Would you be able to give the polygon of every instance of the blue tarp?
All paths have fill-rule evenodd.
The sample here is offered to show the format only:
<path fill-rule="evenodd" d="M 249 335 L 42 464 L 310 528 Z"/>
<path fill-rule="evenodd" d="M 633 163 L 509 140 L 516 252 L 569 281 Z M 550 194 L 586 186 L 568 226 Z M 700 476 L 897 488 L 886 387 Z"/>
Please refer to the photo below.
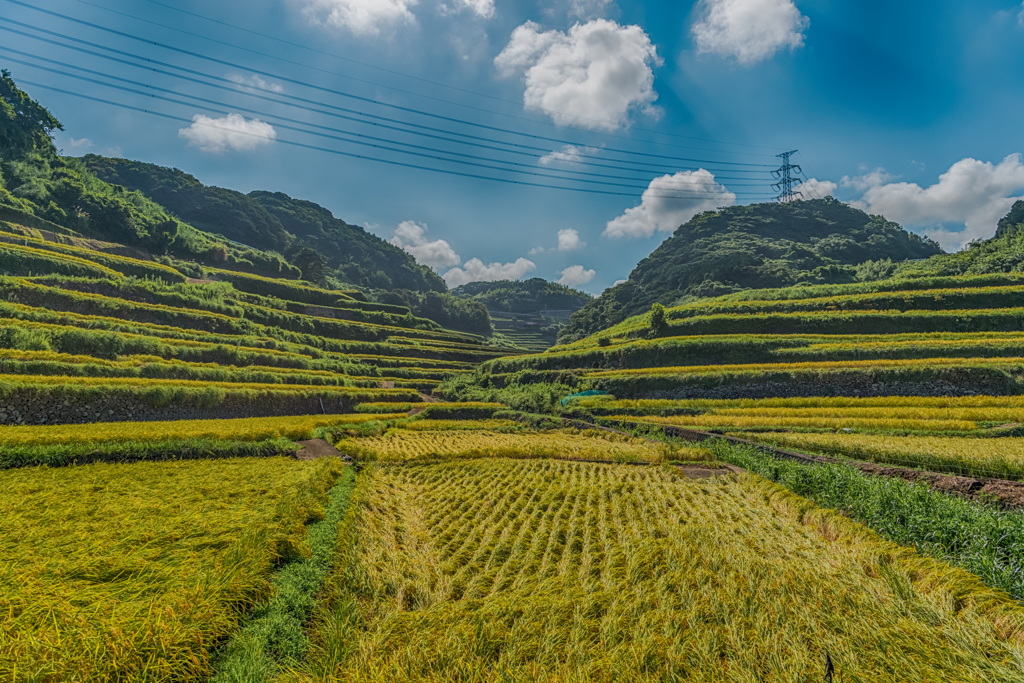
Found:
<path fill-rule="evenodd" d="M 575 398 L 597 396 L 612 396 L 607 392 L 596 390 L 588 390 L 583 392 L 572 394 L 561 400 L 561 406 L 565 407 L 570 400 Z"/>

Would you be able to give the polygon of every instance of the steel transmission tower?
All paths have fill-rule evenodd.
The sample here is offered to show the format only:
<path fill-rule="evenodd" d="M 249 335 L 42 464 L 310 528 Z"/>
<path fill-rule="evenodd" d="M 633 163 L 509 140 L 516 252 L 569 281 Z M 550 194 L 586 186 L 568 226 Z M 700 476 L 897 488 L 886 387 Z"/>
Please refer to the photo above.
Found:
<path fill-rule="evenodd" d="M 804 181 L 793 176 L 792 172 L 801 173 L 802 171 L 799 165 L 790 164 L 790 157 L 798 151 L 794 150 L 776 155 L 783 160 L 780 168 L 772 171 L 772 175 L 779 181 L 771 186 L 781 193 L 776 197 L 776 201 L 783 202 L 793 201 L 802 197 L 802 193 L 794 189 Z"/>

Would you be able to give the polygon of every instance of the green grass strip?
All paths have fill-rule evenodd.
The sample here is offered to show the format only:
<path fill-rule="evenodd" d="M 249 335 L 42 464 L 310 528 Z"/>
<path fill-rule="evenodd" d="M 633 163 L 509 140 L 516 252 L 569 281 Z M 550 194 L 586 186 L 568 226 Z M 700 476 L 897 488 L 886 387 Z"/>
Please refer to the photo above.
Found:
<path fill-rule="evenodd" d="M 839 509 L 887 539 L 971 572 L 991 587 L 1003 590 L 1018 600 L 1024 601 L 1024 511 L 1010 511 L 941 493 L 921 484 L 890 477 L 868 475 L 850 466 L 839 464 L 815 465 L 779 460 L 762 450 L 715 441 L 706 443 L 719 460 L 737 465 L 779 484 L 823 507 Z"/>
<path fill-rule="evenodd" d="M 0 470 L 43 465 L 53 467 L 80 465 L 96 462 L 125 463 L 143 461 L 166 461 L 253 457 L 269 457 L 294 454 L 296 448 L 291 439 L 281 438 L 247 442 L 204 438 L 200 439 L 171 439 L 156 441 L 132 441 L 101 443 L 73 443 L 21 446 L 4 445 L 0 442 Z"/>
<path fill-rule="evenodd" d="M 269 680 L 277 674 L 281 665 L 294 664 L 302 660 L 312 645 L 303 627 L 311 617 L 316 606 L 316 597 L 332 567 L 339 527 L 348 510 L 355 481 L 355 470 L 348 466 L 337 484 L 331 490 L 324 518 L 307 526 L 308 540 L 312 552 L 309 558 L 284 565 L 273 577 L 274 594 L 270 601 L 254 610 L 243 628 L 229 643 L 214 665 L 215 673 L 210 679 L 211 683 L 258 683 Z"/>

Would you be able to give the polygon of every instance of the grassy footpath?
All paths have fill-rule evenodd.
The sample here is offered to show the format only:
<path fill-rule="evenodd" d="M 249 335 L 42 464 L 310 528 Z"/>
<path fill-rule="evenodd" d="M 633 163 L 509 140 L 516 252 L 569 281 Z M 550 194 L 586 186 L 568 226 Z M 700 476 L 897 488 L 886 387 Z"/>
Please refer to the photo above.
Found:
<path fill-rule="evenodd" d="M 861 522 L 886 539 L 962 568 L 978 576 L 988 585 L 1005 591 L 1018 600 L 1024 600 L 1024 512 L 1002 510 L 931 490 L 928 486 L 894 478 L 867 475 L 852 467 L 844 465 L 814 465 L 778 460 L 767 453 L 751 447 L 737 446 L 718 441 L 707 442 L 718 459 L 737 465 L 779 484 L 823 507 L 839 509 L 856 521 Z"/>
<path fill-rule="evenodd" d="M 352 468 L 346 468 L 339 481 L 329 492 L 330 499 L 323 519 L 308 525 L 308 540 L 311 551 L 310 557 L 284 565 L 272 579 L 274 594 L 270 600 L 253 611 L 248 622 L 230 642 L 215 664 L 215 673 L 210 679 L 212 683 L 258 683 L 268 680 L 277 673 L 279 666 L 301 661 L 311 646 L 302 626 L 310 619 L 316 604 L 316 596 L 332 567 L 340 524 L 348 511 L 356 475 Z"/>

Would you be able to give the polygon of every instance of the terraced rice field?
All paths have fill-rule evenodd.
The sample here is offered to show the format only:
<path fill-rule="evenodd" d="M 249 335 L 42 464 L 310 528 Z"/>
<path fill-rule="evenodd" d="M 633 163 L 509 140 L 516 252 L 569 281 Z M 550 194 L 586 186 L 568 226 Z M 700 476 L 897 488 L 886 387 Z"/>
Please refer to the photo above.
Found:
<path fill-rule="evenodd" d="M 693 482 L 663 467 L 631 467 L 548 460 L 516 461 L 496 458 L 372 469 L 364 472 L 355 494 L 347 539 L 338 556 L 351 568 L 333 577 L 331 610 L 318 626 L 314 656 L 299 668 L 295 681 L 766 681 L 822 681 L 827 655 L 844 681 L 1019 681 L 1024 663 L 1024 610 L 966 573 L 923 558 L 751 475 Z"/>
<path fill-rule="evenodd" d="M 93 424 L 40 426 L 40 425 L 0 427 L 0 447 L 33 446 L 68 443 L 85 444 L 117 443 L 123 441 L 154 441 L 176 439 L 225 439 L 238 441 L 272 439 L 284 437 L 296 440 L 310 439 L 315 429 L 323 427 L 357 424 L 370 421 L 405 418 L 407 414 L 399 412 L 394 414 L 297 416 L 231 419 L 187 420 L 156 422 L 109 422 Z"/>
<path fill-rule="evenodd" d="M 422 431 L 414 429 L 392 429 L 382 436 L 350 439 L 338 442 L 337 448 L 364 461 L 399 462 L 423 460 L 480 458 L 498 457 L 509 458 L 559 458 L 573 460 L 587 460 L 659 463 L 674 459 L 685 460 L 690 459 L 705 460 L 709 456 L 703 450 L 670 448 L 664 444 L 597 431 L 581 432 L 574 430 L 512 433 L 473 429 L 445 429 L 433 431 Z"/>
<path fill-rule="evenodd" d="M 964 475 L 1017 480 L 1024 480 L 1024 438 L 1013 437 L 990 439 L 944 437 L 811 433 L 759 432 L 755 434 L 737 434 L 763 443 L 776 444 L 781 447 L 822 454 L 840 456 L 889 464 Z"/>
<path fill-rule="evenodd" d="M 202 680 L 208 672 L 212 649 L 235 629 L 245 610 L 269 592 L 268 578 L 275 561 L 302 553 L 304 524 L 326 502 L 326 492 L 341 473 L 337 461 L 300 462 L 283 458 L 125 464 L 98 464 L 66 468 L 28 468 L 0 472 L 0 677 L 4 681 L 171 681 Z"/>

